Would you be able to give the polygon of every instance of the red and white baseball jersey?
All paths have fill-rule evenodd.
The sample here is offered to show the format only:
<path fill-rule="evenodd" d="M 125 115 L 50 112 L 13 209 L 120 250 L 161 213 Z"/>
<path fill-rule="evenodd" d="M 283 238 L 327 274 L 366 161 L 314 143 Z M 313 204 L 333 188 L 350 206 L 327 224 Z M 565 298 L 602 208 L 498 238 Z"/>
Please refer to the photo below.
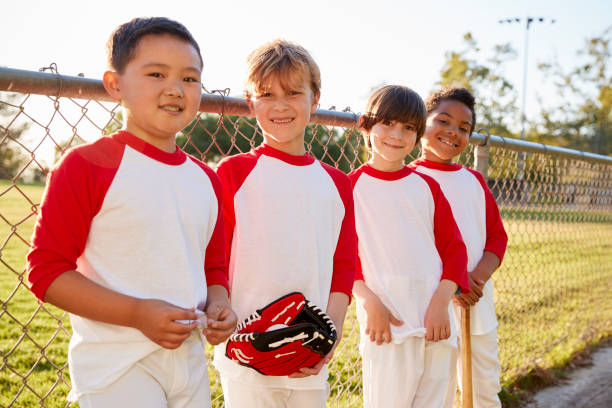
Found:
<path fill-rule="evenodd" d="M 125 131 L 119 131 L 113 135 L 72 149 L 50 173 L 32 240 L 32 247 L 28 257 L 28 276 L 33 293 L 41 300 L 54 279 L 64 272 L 75 269 L 95 282 L 114 291 L 139 298 L 156 298 L 186 308 L 195 307 L 206 302 L 208 285 L 219 284 L 228 287 L 223 224 L 219 214 L 221 202 L 221 186 L 215 173 L 204 164 L 178 149 L 173 153 L 164 152 Z M 150 340 L 137 329 L 109 324 L 71 315 L 73 335 L 68 349 L 72 383 L 71 400 L 82 394 L 101 390 L 118 378 L 137 361 L 161 347 Z"/>
<path fill-rule="evenodd" d="M 356 247 L 353 203 L 350 181 L 342 172 L 318 161 L 309 155 L 293 156 L 264 144 L 250 152 L 226 158 L 221 162 L 216 170 L 223 186 L 223 206 L 229 262 L 229 276 L 233 308 L 240 321 L 277 298 L 298 290 L 322 309 L 326 309 L 330 292 L 342 292 L 350 296 L 354 279 Z M 266 377 L 249 368 L 241 366 L 226 357 L 222 346 L 215 349 L 215 364 L 222 374 L 237 381 L 271 387 L 298 389 L 324 389 L 327 373 L 323 371 L 317 376 L 296 379 L 285 377 Z"/>
<path fill-rule="evenodd" d="M 430 176 L 436 180 L 447 198 L 467 249 L 468 259 L 467 271 L 472 271 L 483 256 L 484 251 L 489 251 L 498 256 L 501 262 L 505 253 L 508 238 L 504 228 L 496 202 L 482 175 L 477 171 L 466 168 L 459 164 L 443 164 L 420 158 L 412 162 L 409 166 L 416 170 Z M 497 326 L 497 322 L 494 305 L 492 280 L 490 280 L 485 284 L 483 296 L 475 306 L 471 308 L 471 334 L 486 334 Z M 459 311 L 456 307 L 455 314 L 458 322 L 459 316 Z"/>
<path fill-rule="evenodd" d="M 400 326 L 391 325 L 392 341 L 400 344 L 407 336 L 425 336 L 424 318 L 429 303 L 441 280 L 445 279 L 453 281 L 464 291 L 469 288 L 466 267 L 467 259 L 466 250 L 448 203 L 436 182 L 430 177 L 418 173 L 407 167 L 395 172 L 378 171 L 367 163 L 349 175 L 353 185 L 359 260 L 356 279 L 363 279 L 368 286 L 394 315 L 405 323 Z M 365 311 L 358 303 L 358 319 L 363 333 L 366 320 Z M 453 344 L 456 339 L 456 330 L 451 326 L 452 334 L 449 343 Z"/>

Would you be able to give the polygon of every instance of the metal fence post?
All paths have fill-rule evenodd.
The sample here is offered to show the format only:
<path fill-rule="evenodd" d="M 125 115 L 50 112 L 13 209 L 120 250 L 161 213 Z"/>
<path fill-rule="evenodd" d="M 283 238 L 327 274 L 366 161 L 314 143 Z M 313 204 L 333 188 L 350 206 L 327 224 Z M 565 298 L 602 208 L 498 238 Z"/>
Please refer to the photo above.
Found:
<path fill-rule="evenodd" d="M 477 145 L 474 150 L 474 165 L 475 169 L 481 173 L 484 178 L 488 181 L 488 170 L 490 151 L 490 146 L 489 141 L 490 137 L 490 133 L 488 129 L 483 128 L 478 130 L 478 133 L 484 132 L 486 136 L 484 143 Z"/>

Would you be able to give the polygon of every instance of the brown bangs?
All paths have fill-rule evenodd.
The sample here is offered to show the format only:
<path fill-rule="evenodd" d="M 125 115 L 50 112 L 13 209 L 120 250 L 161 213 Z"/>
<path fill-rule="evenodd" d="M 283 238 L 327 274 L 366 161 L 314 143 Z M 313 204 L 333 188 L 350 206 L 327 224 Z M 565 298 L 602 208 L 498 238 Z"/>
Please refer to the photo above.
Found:
<path fill-rule="evenodd" d="M 364 130 L 369 131 L 376 124 L 382 121 L 395 121 L 403 123 L 412 123 L 417 130 L 417 142 L 424 133 L 427 115 L 424 102 L 418 94 L 409 88 L 402 86 L 386 86 L 374 92 L 370 97 L 367 103 L 365 112 L 362 117 L 361 126 Z"/>

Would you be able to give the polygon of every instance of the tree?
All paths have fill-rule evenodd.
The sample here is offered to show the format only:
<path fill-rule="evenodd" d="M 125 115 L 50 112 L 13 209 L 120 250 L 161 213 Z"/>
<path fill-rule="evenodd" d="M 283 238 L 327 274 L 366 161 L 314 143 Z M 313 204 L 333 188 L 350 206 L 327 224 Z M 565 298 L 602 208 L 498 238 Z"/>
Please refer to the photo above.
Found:
<path fill-rule="evenodd" d="M 188 125 L 177 138 L 177 144 L 186 152 L 207 162 L 217 162 L 226 156 L 248 151 L 261 144 L 263 138 L 254 118 L 247 117 L 225 116 L 221 122 L 218 115 L 203 113 Z M 305 131 L 305 147 L 312 156 L 345 172 L 351 171 L 359 151 L 359 135 L 356 131 L 348 129 L 340 134 L 337 129 L 318 125 L 309 125 Z"/>
<path fill-rule="evenodd" d="M 4 178 L 11 179 L 16 176 L 19 169 L 24 163 L 26 158 L 20 148 L 19 139 L 28 126 L 27 123 L 21 124 L 16 124 L 15 120 L 19 115 L 20 111 L 18 107 L 12 103 L 18 98 L 16 94 L 0 92 L 2 99 L 0 102 L 0 119 L 3 119 L 0 123 L 0 179 Z"/>
<path fill-rule="evenodd" d="M 492 134 L 503 136 L 511 136 L 515 134 L 510 130 L 518 123 L 518 111 L 516 105 L 516 93 L 514 85 L 504 76 L 503 67 L 506 61 L 516 58 L 516 53 L 509 43 L 494 46 L 492 56 L 485 59 L 484 64 L 480 62 L 481 52 L 470 32 L 464 34 L 464 48 L 459 51 L 448 51 L 445 55 L 445 62 L 441 71 L 441 79 L 436 84 L 440 86 L 460 86 L 469 89 L 474 95 L 476 99 L 477 128 L 484 127 L 488 128 Z"/>
<path fill-rule="evenodd" d="M 548 109 L 542 108 L 542 120 L 539 128 L 532 137 L 536 137 L 545 142 L 606 155 L 612 155 L 612 77 L 609 59 L 611 54 L 610 43 L 612 32 L 612 25 L 605 30 L 601 36 L 587 39 L 584 48 L 576 52 L 581 65 L 565 73 L 558 61 L 554 61 L 540 64 L 539 68 L 553 81 L 556 88 L 558 105 Z"/>

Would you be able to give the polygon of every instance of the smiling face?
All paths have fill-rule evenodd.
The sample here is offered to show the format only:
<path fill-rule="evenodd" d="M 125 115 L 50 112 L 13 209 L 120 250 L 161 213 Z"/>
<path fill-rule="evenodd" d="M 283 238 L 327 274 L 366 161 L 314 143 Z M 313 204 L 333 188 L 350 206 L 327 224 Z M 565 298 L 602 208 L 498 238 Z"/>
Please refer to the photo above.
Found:
<path fill-rule="evenodd" d="M 369 164 L 377 170 L 390 172 L 400 170 L 404 165 L 404 159 L 413 149 L 416 143 L 417 133 L 415 124 L 396 121 L 383 120 L 375 124 L 368 133 L 372 153 L 372 157 Z"/>
<path fill-rule="evenodd" d="M 197 50 L 189 43 L 175 36 L 168 34 L 151 34 L 141 38 L 133 56 L 121 74 L 108 70 L 104 75 L 104 85 L 110 95 L 121 102 L 124 109 L 125 119 L 124 129 L 160 149 L 170 152 L 175 150 L 175 134 L 185 127 L 195 117 L 201 98 L 201 62 Z"/>
<path fill-rule="evenodd" d="M 460 154 L 465 148 L 469 140 L 470 132 L 472 125 L 472 111 L 464 104 L 458 101 L 450 100 L 444 100 L 432 111 L 428 114 L 425 132 L 421 140 L 421 144 L 423 152 L 423 157 L 428 160 L 441 163 L 451 163 L 452 159 Z"/>
<path fill-rule="evenodd" d="M 319 95 L 314 95 L 308 81 L 305 77 L 300 81 L 296 81 L 292 84 L 285 84 L 284 88 L 277 75 L 272 75 L 267 85 L 256 91 L 247 99 L 247 103 L 257 120 L 258 125 L 262 130 L 265 143 L 276 149 L 292 155 L 301 155 L 305 153 L 304 142 L 304 131 L 310 120 L 310 115 L 316 111 Z"/>

